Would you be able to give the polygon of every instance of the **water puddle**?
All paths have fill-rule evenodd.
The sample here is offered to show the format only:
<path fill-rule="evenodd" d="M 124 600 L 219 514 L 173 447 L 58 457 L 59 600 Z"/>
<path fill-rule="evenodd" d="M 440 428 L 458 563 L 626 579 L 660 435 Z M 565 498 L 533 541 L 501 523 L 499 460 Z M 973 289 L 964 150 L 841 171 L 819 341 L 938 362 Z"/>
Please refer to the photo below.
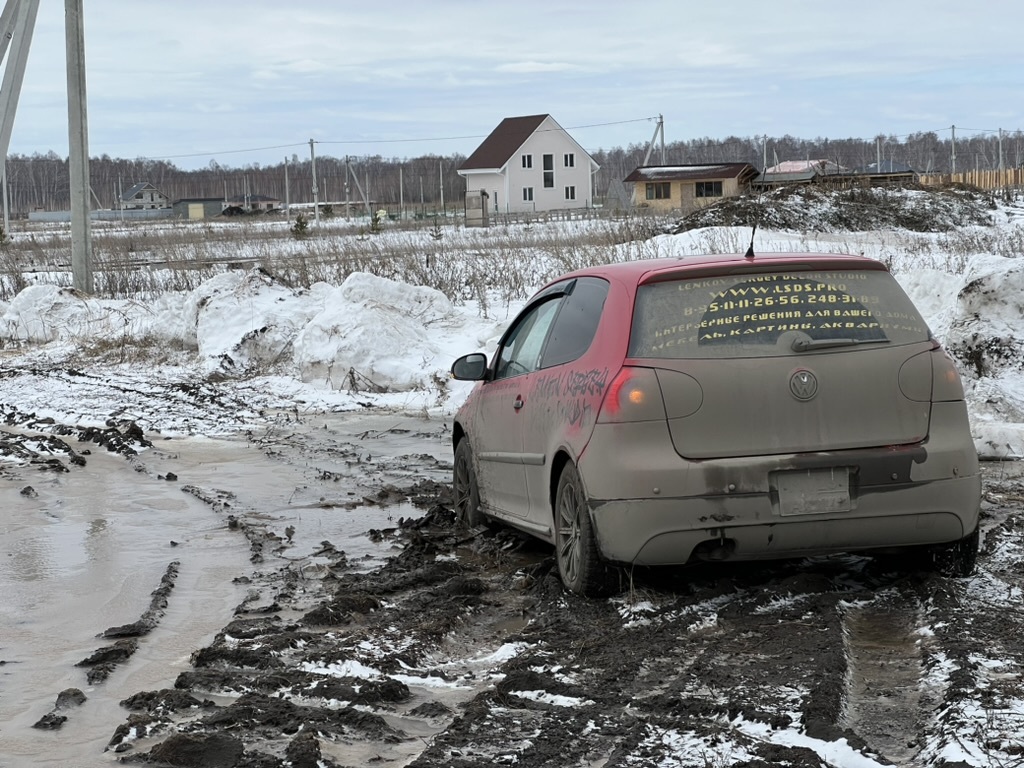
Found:
<path fill-rule="evenodd" d="M 314 574 L 319 566 L 315 554 L 325 540 L 347 553 L 350 564 L 368 566 L 392 550 L 387 537 L 367 537 L 367 531 L 391 528 L 399 518 L 423 514 L 405 501 L 385 506 L 358 503 L 361 495 L 384 479 L 423 476 L 423 469 L 401 458 L 408 453 L 435 452 L 442 456 L 422 460 L 445 480 L 444 443 L 417 430 L 397 431 L 395 417 L 352 419 L 340 414 L 322 425 L 308 444 L 287 440 L 276 450 L 241 440 L 214 440 L 195 437 L 159 441 L 133 462 L 98 449 L 67 473 L 7 467 L 0 478 L 0 659 L 0 765 L 91 768 L 115 763 L 115 755 L 102 750 L 128 713 L 117 702 L 137 692 L 172 687 L 177 674 L 190 668 L 189 659 L 232 619 L 235 609 L 246 599 L 248 586 L 233 581 L 261 569 L 274 570 L 291 561 Z M 84 669 L 74 665 L 111 641 L 96 636 L 106 629 L 140 619 L 170 562 L 181 563 L 166 612 L 155 630 L 141 638 L 138 651 L 104 682 L 89 686 Z M 58 694 L 68 688 L 80 688 L 88 698 L 83 705 L 62 712 L 68 717 L 61 730 L 47 731 L 30 727 L 53 708 Z M 268 543 L 263 564 L 250 563 L 250 541 L 227 525 L 231 514 L 267 531 Z M 208 500 L 182 490 L 187 484 L 203 490 Z M 338 477 L 323 479 L 325 462 Z"/>
<path fill-rule="evenodd" d="M 101 752 L 125 713 L 116 702 L 137 691 L 171 686 L 177 673 L 187 668 L 190 652 L 210 641 L 244 596 L 231 580 L 252 571 L 245 543 L 197 499 L 181 492 L 179 485 L 140 474 L 123 458 L 97 450 L 83 467 L 73 467 L 71 473 L 35 472 L 5 478 L 0 487 L 0 504 L 5 511 L 0 540 L 0 657 L 6 662 L 0 669 L 0 755 L 12 765 L 90 766 L 107 764 L 113 760 Z M 96 637 L 105 629 L 137 620 L 150 603 L 150 595 L 173 560 L 181 564 L 167 613 L 156 630 L 141 640 L 139 651 L 104 683 L 88 686 L 84 669 L 73 666 L 110 641 Z M 58 692 L 72 687 L 81 689 L 89 699 L 81 706 L 65 712 L 69 719 L 59 731 L 41 731 L 30 726 L 53 708 Z M 28 484 L 36 495 L 21 494 Z"/>

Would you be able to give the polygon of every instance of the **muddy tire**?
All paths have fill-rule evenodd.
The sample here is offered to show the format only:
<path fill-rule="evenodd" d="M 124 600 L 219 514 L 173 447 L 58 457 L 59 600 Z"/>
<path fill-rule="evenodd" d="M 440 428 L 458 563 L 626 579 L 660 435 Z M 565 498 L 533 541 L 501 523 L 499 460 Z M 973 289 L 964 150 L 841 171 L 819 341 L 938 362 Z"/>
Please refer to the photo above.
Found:
<path fill-rule="evenodd" d="M 456 447 L 454 456 L 453 477 L 453 506 L 457 524 L 470 528 L 474 528 L 484 523 L 485 519 L 480 507 L 479 492 L 474 459 L 468 438 L 463 438 Z"/>
<path fill-rule="evenodd" d="M 936 572 L 949 577 L 967 577 L 972 575 L 975 569 L 979 545 L 979 531 L 977 527 L 972 533 L 961 539 L 951 543 L 932 547 L 930 553 L 931 565 Z"/>
<path fill-rule="evenodd" d="M 599 555 L 584 489 L 576 467 L 571 462 L 563 469 L 557 488 L 554 505 L 555 543 L 558 572 L 565 587 L 577 594 L 589 597 L 602 597 L 611 594 L 616 583 L 614 570 L 604 563 Z"/>

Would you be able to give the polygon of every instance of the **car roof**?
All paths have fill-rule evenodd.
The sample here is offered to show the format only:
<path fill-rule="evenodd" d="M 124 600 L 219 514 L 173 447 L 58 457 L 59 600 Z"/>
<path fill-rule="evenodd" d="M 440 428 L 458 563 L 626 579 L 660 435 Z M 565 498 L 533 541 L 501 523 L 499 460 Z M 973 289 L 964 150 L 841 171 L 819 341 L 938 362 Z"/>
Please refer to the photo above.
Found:
<path fill-rule="evenodd" d="M 711 254 L 618 262 L 588 267 L 560 276 L 554 282 L 570 277 L 597 276 L 634 284 L 653 282 L 675 276 L 683 278 L 716 273 L 731 273 L 738 269 L 745 271 L 765 271 L 773 268 L 850 269 L 887 270 L 885 264 L 870 258 L 856 255 L 791 252 L 760 254 L 750 257 L 740 254 Z"/>

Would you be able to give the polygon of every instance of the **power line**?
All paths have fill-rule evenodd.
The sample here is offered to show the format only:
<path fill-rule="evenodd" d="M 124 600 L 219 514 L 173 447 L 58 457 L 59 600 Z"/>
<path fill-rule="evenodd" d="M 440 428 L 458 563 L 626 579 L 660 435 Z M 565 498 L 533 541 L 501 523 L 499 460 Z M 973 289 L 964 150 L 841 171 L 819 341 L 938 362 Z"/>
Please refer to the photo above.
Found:
<path fill-rule="evenodd" d="M 229 150 L 225 150 L 214 152 L 200 152 L 184 154 L 168 155 L 163 155 L 144 158 L 145 159 L 156 160 L 175 159 L 218 155 L 247 153 L 271 150 L 292 148 L 302 146 L 306 146 L 308 142 L 302 142 L 300 143 L 276 145 L 252 148 Z"/>
<path fill-rule="evenodd" d="M 369 145 L 389 145 L 485 139 L 493 133 L 477 134 L 389 139 L 314 140 L 315 144 L 346 146 Z M 146 160 L 169 160 L 255 153 L 272 150 L 291 149 L 308 146 L 308 141 L 293 143 L 225 150 L 163 155 L 138 158 Z M 677 140 L 671 144 L 692 144 L 704 141 L 718 147 L 741 146 L 748 147 L 750 143 L 760 141 L 761 136 L 733 137 L 726 140 L 719 140 L 708 137 Z M 544 129 L 540 132 L 564 130 L 568 132 L 603 127 L 653 121 L 659 118 L 654 116 L 579 125 L 564 128 Z M 902 134 L 877 134 L 886 138 L 900 140 L 929 133 L 940 134 L 952 131 L 950 125 L 941 128 L 920 130 Z M 958 128 L 958 131 L 979 136 L 996 136 L 1001 129 Z M 869 138 L 857 137 L 846 137 L 830 141 L 859 141 L 869 144 L 875 142 L 877 135 Z M 1002 129 L 1003 135 L 1007 137 L 1021 133 L 1020 129 Z M 795 139 L 799 143 L 815 143 L 820 139 Z"/>
<path fill-rule="evenodd" d="M 326 140 L 314 140 L 316 144 L 334 145 L 392 144 L 481 139 L 492 134 L 475 134 L 440 137 L 430 137 L 395 139 Z M 219 155 L 248 153 L 308 146 L 308 141 L 294 144 L 287 144 L 230 150 L 154 156 L 146 159 L 178 159 Z M 656 117 L 645 117 L 626 120 L 580 125 L 567 128 L 556 128 L 546 129 L 536 132 L 558 131 L 562 130 L 569 131 L 642 122 L 647 122 L 657 119 Z"/>

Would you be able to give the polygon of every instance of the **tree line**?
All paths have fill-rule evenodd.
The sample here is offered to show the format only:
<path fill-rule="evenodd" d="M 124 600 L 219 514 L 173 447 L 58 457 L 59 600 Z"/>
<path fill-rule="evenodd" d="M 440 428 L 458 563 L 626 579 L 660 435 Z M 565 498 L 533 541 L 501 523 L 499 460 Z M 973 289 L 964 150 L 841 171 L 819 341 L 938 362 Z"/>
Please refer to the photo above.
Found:
<path fill-rule="evenodd" d="M 786 160 L 831 160 L 846 168 L 862 167 L 881 159 L 910 166 L 919 173 L 949 173 L 954 162 L 952 137 L 940 137 L 936 132 L 922 132 L 900 137 L 879 135 L 874 140 L 782 137 L 752 137 L 700 138 L 666 143 L 662 159 L 661 145 L 653 147 L 648 164 L 710 164 L 726 162 L 747 162 L 759 169 Z M 119 196 L 137 182 L 148 182 L 172 200 L 191 198 L 229 198 L 244 194 L 263 195 L 294 203 L 312 202 L 313 161 L 296 156 L 275 165 L 224 166 L 214 161 L 200 169 L 184 170 L 165 160 L 112 158 L 105 155 L 90 159 L 90 174 L 94 208 L 116 208 Z M 369 199 L 376 206 L 395 208 L 402 202 L 407 210 L 461 207 L 465 184 L 455 171 L 467 156 L 456 154 L 391 159 L 377 155 L 354 158 L 317 157 L 316 164 L 318 199 L 322 202 Z M 11 155 L 7 161 L 9 209 L 14 216 L 36 210 L 65 210 L 70 207 L 68 160 L 51 151 L 47 154 Z M 621 147 L 590 151 L 600 168 L 594 179 L 595 198 L 599 201 L 607 197 L 610 188 L 643 163 L 649 147 L 645 142 Z M 956 138 L 956 170 L 994 169 L 1000 166 L 1000 140 L 995 134 Z M 1020 131 L 1002 134 L 1002 163 L 1006 168 L 1024 165 L 1024 133 Z"/>

